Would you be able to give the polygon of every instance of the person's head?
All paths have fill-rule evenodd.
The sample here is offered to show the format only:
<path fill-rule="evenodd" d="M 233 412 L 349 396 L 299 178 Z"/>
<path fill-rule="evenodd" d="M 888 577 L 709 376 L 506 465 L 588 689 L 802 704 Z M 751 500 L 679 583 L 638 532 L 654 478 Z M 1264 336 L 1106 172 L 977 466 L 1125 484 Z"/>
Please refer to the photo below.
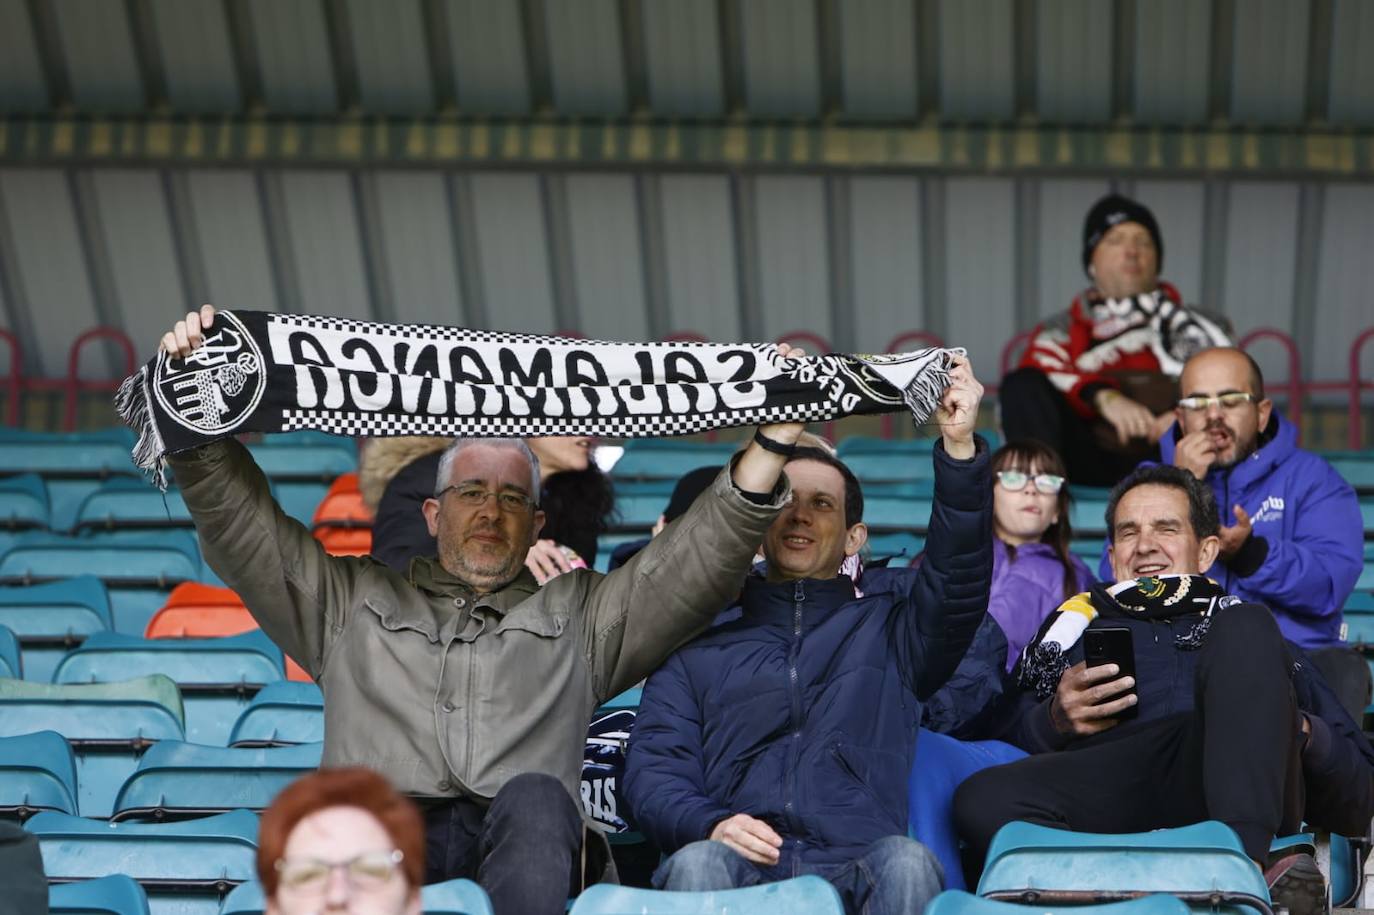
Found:
<path fill-rule="evenodd" d="M 444 569 L 482 593 L 497 590 L 516 578 L 544 523 L 544 513 L 539 509 L 540 462 L 521 439 L 459 438 L 441 455 L 434 496 L 422 504 L 429 532 L 437 539 L 439 560 Z"/>
<path fill-rule="evenodd" d="M 859 482 L 847 466 L 831 454 L 818 448 L 798 447 L 788 461 L 784 469 L 792 488 L 792 499 L 769 528 L 764 539 L 763 552 L 768 564 L 768 578 L 774 581 L 808 578 L 830 578 L 837 575 L 845 558 L 860 551 L 867 539 L 867 529 L 863 522 L 863 497 Z"/>
<path fill-rule="evenodd" d="M 1136 469 L 1112 489 L 1106 509 L 1110 560 L 1115 580 L 1121 581 L 1147 576 L 1206 573 L 1216 559 L 1219 546 L 1219 523 L 1217 507 L 1210 488 L 1187 470 L 1170 465 L 1150 465 Z"/>
<path fill-rule="evenodd" d="M 1163 257 L 1163 245 L 1158 225 L 1152 213 L 1138 202 L 1113 194 L 1100 199 L 1088 212 L 1084 227 L 1083 265 L 1098 291 L 1110 298 L 1130 297 L 1153 291 L 1158 285 L 1158 276 Z"/>
<path fill-rule="evenodd" d="M 701 494 L 706 491 L 721 472 L 720 467 L 711 465 L 696 468 L 680 477 L 674 487 L 667 505 L 654 526 L 652 532 L 655 537 L 670 523 L 686 512 Z"/>
<path fill-rule="evenodd" d="M 1230 467 L 1242 461 L 1257 449 L 1260 435 L 1270 422 L 1273 404 L 1265 396 L 1261 370 L 1252 357 L 1237 348 L 1211 348 L 1195 355 L 1185 364 L 1180 380 L 1181 397 L 1174 413 L 1182 433 L 1205 432 L 1214 450 L 1213 469 Z"/>
<path fill-rule="evenodd" d="M 1075 594 L 1078 580 L 1070 551 L 1072 532 L 1070 521 L 1071 495 L 1065 479 L 1066 470 L 1062 460 L 1054 449 L 1037 441 L 1028 440 L 1005 445 L 992 455 L 991 466 L 994 475 L 993 520 L 994 535 L 1013 549 L 1025 543 L 1042 542 L 1054 548 L 1064 569 L 1064 596 Z"/>
<path fill-rule="evenodd" d="M 527 442 L 530 449 L 538 459 L 541 472 L 541 480 L 545 480 L 556 473 L 567 471 L 579 471 L 586 470 L 590 463 L 594 442 L 592 438 L 584 436 L 547 436 L 529 438 Z"/>
<path fill-rule="evenodd" d="M 424 875 L 424 823 L 414 803 L 397 793 L 381 775 L 363 768 L 326 768 L 302 777 L 281 792 L 261 817 L 256 869 L 267 900 L 266 915 L 310 915 L 351 912 L 360 915 L 420 915 L 420 890 Z"/>

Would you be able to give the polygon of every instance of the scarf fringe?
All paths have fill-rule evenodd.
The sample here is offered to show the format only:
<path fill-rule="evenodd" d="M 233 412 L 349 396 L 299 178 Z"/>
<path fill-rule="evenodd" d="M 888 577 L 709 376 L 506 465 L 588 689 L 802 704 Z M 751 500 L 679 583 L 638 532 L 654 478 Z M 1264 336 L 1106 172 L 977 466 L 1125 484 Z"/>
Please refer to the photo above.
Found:
<path fill-rule="evenodd" d="M 153 411 L 150 406 L 147 380 L 148 370 L 145 366 L 122 382 L 115 396 L 115 408 L 122 421 L 138 435 L 132 454 L 133 462 L 161 491 L 166 492 L 169 485 L 163 443 L 153 420 Z"/>
<path fill-rule="evenodd" d="M 934 414 L 939 406 L 942 395 L 949 384 L 948 350 L 944 358 L 940 359 L 938 364 L 918 373 L 902 390 L 903 399 L 911 412 L 914 423 L 918 426 Z"/>

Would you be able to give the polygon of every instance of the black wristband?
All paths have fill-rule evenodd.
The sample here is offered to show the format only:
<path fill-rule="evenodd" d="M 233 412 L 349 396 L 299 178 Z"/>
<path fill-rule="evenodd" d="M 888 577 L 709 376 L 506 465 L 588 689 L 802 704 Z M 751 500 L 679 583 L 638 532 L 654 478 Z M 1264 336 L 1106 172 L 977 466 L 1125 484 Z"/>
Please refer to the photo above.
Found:
<path fill-rule="evenodd" d="M 753 440 L 756 443 L 766 451 L 786 457 L 791 457 L 795 452 L 797 447 L 795 443 L 789 444 L 784 444 L 771 439 L 763 435 L 761 430 L 756 429 Z"/>

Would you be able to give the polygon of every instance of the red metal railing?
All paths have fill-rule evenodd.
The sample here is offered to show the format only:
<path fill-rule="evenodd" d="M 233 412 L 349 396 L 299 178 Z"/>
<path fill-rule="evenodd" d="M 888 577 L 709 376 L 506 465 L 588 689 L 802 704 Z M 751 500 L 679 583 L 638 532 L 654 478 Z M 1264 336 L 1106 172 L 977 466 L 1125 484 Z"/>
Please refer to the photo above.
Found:
<path fill-rule="evenodd" d="M 1239 348 L 1248 352 L 1251 344 L 1263 340 L 1273 340 L 1279 343 L 1286 352 L 1288 374 L 1285 382 L 1281 384 L 1266 381 L 1266 388 L 1271 389 L 1278 388 L 1286 391 L 1288 419 L 1301 433 L 1301 408 L 1304 390 L 1302 381 L 1301 360 L 1296 342 L 1288 335 L 1277 329 L 1265 327 L 1254 330 L 1242 337 L 1237 344 Z"/>
<path fill-rule="evenodd" d="M 118 389 L 123 380 L 137 371 L 137 362 L 133 345 L 128 337 L 120 330 L 110 327 L 96 327 L 80 335 L 69 350 L 68 373 L 64 386 L 64 414 L 63 425 L 64 431 L 75 431 L 80 394 L 91 392 L 107 392 L 112 393 Z M 122 351 L 125 363 L 124 371 L 115 379 L 84 380 L 80 378 L 80 355 L 86 345 L 94 340 L 112 340 Z"/>
<path fill-rule="evenodd" d="M 20 419 L 21 399 L 24 386 L 22 348 L 17 338 L 9 331 L 0 330 L 0 338 L 8 345 L 10 360 L 10 371 L 0 382 L 6 389 L 6 423 L 11 426 L 19 425 Z"/>

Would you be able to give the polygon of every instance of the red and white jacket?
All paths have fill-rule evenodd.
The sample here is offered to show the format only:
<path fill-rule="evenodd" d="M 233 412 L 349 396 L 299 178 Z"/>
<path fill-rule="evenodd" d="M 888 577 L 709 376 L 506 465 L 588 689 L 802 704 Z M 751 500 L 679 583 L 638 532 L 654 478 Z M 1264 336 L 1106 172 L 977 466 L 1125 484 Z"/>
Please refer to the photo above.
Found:
<path fill-rule="evenodd" d="M 1232 345 L 1227 332 L 1210 319 L 1184 306 L 1176 287 L 1162 282 L 1155 291 L 1131 298 L 1109 299 L 1093 288 L 1075 298 L 1069 310 L 1037 326 L 1020 365 L 1042 370 L 1078 413 L 1088 419 L 1097 415 L 1090 398 L 1102 387 L 1119 387 L 1112 374 L 1122 372 L 1161 372 L 1177 378 L 1188 358 L 1206 348 Z"/>

